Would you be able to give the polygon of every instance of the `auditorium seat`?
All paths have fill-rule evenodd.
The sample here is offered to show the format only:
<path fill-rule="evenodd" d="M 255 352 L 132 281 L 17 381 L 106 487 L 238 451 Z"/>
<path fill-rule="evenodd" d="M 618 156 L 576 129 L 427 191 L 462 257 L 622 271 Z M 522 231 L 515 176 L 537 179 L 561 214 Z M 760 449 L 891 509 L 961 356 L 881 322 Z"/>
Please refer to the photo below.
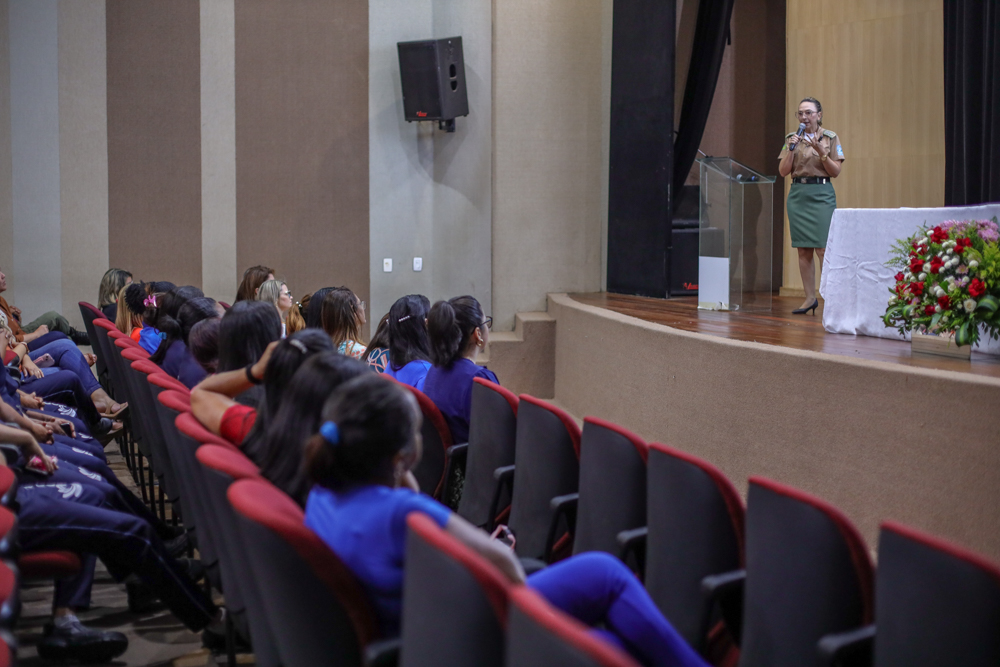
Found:
<path fill-rule="evenodd" d="M 236 515 L 226 496 L 229 487 L 235 480 L 260 478 L 260 469 L 241 452 L 235 448 L 216 445 L 202 445 L 196 452 L 197 461 L 201 464 L 200 479 L 208 504 L 207 510 L 213 513 L 221 534 L 216 542 L 226 606 L 235 627 L 244 638 L 251 640 L 255 656 L 255 664 L 261 667 L 277 666 L 279 662 L 277 651 L 265 610 L 245 553 L 256 546 L 245 543 L 236 526 Z M 235 655 L 233 642 L 229 640 L 227 648 L 231 655 Z"/>
<path fill-rule="evenodd" d="M 880 532 L 875 608 L 876 626 L 825 641 L 822 650 L 829 664 L 841 664 L 845 656 L 870 655 L 872 638 L 874 638 L 874 667 L 983 667 L 1000 665 L 1000 566 L 968 550 L 894 522 L 884 522 Z"/>
<path fill-rule="evenodd" d="M 178 499 L 178 489 L 172 463 L 164 436 L 164 428 L 160 421 L 160 413 L 157 409 L 159 402 L 155 399 L 162 389 L 149 381 L 150 375 L 163 374 L 162 369 L 150 360 L 136 360 L 131 363 L 131 368 L 136 375 L 136 395 L 138 411 L 145 424 L 153 463 L 152 467 L 159 483 L 159 505 L 161 518 L 165 518 L 164 499 L 168 500 L 174 505 Z"/>
<path fill-rule="evenodd" d="M 746 569 L 739 667 L 797 667 L 818 662 L 818 643 L 826 636 L 857 629 L 873 621 L 873 567 L 866 545 L 851 522 L 832 505 L 791 487 L 760 477 L 752 477 L 749 484 L 746 523 Z"/>
<path fill-rule="evenodd" d="M 692 647 L 722 665 L 733 650 L 731 641 L 723 635 L 718 610 L 714 610 L 702 590 L 702 579 L 744 568 L 745 509 L 739 493 L 728 479 L 716 467 L 701 459 L 659 443 L 650 443 L 648 471 L 647 529 L 633 532 L 644 537 L 644 583 L 653 600 L 665 616 Z"/>
<path fill-rule="evenodd" d="M 148 361 L 149 355 L 141 348 L 131 346 L 123 336 L 115 339 L 115 345 L 119 349 L 121 360 L 120 366 L 123 384 L 128 388 L 129 405 L 128 418 L 131 429 L 132 437 L 137 449 L 135 456 L 136 468 L 133 472 L 133 477 L 137 477 L 143 499 L 156 511 L 155 485 L 153 477 L 154 470 L 160 463 L 154 451 L 154 440 L 158 436 L 156 424 L 152 420 L 152 415 L 148 404 L 150 393 L 144 374 L 131 365 L 137 361 Z M 146 469 L 148 460 L 148 475 Z"/>
<path fill-rule="evenodd" d="M 431 399 L 418 389 L 401 383 L 399 384 L 412 392 L 416 399 L 423 415 L 421 430 L 423 449 L 422 458 L 413 471 L 422 491 L 447 504 L 449 499 L 443 496 L 449 459 L 449 449 L 453 445 L 450 431 L 443 416 Z"/>
<path fill-rule="evenodd" d="M 516 537 L 516 553 L 523 559 L 542 559 L 546 550 L 546 543 L 553 514 L 550 504 L 553 498 L 578 492 L 581 430 L 569 415 L 549 403 L 525 394 L 521 395 L 518 408 L 515 465 L 499 469 L 497 477 L 506 483 L 513 482 L 511 509 L 508 525 Z"/>
<path fill-rule="evenodd" d="M 426 515 L 414 511 L 407 517 L 408 531 L 403 595 L 401 667 L 420 667 L 437 664 L 458 667 L 500 667 L 504 664 L 503 657 L 509 593 L 512 586 L 494 566 L 450 535 Z"/>
<path fill-rule="evenodd" d="M 618 556 L 621 550 L 618 540 L 619 533 L 646 525 L 646 499 L 648 444 L 633 433 L 613 423 L 593 417 L 586 417 L 580 443 L 579 492 L 566 495 L 552 501 L 554 513 L 547 541 L 545 559 L 552 561 L 555 541 L 559 535 L 560 516 L 565 517 L 570 528 L 573 544 L 572 552 L 576 554 L 588 551 L 602 551 Z"/>
<path fill-rule="evenodd" d="M 196 511 L 188 505 L 193 502 L 194 492 L 191 488 L 193 482 L 183 465 L 181 448 L 183 435 L 177 428 L 175 421 L 179 414 L 190 412 L 190 398 L 186 388 L 183 392 L 175 389 L 163 389 L 157 396 L 157 409 L 159 413 L 164 439 L 175 471 L 182 522 L 186 530 L 196 535 Z M 151 382 L 156 383 L 160 373 L 149 376 Z M 163 373 L 162 378 L 173 380 Z"/>
<path fill-rule="evenodd" d="M 105 359 L 102 359 L 101 349 L 97 341 L 97 328 L 93 321 L 97 319 L 107 319 L 99 309 L 87 302 L 81 301 L 78 304 L 85 327 L 91 343 L 92 350 L 97 356 L 96 368 L 98 379 L 103 385 L 107 375 L 107 367 Z"/>
<path fill-rule="evenodd" d="M 9 508 L 15 503 L 18 484 L 18 480 L 16 475 L 12 469 L 4 465 L 0 467 L 0 505 Z"/>
<path fill-rule="evenodd" d="M 530 588 L 522 586 L 512 589 L 509 608 L 505 663 L 509 667 L 638 667 L 638 663 L 619 648 L 595 636 L 590 628 L 554 608 Z"/>
<path fill-rule="evenodd" d="M 516 429 L 518 405 L 518 396 L 500 386 L 482 378 L 475 378 L 471 394 L 471 410 L 469 436 L 462 496 L 458 508 L 458 514 L 474 525 L 492 531 L 498 516 L 509 513 L 510 495 L 508 489 L 503 497 L 498 496 L 498 483 L 494 476 L 495 469 L 515 464 Z"/>
<path fill-rule="evenodd" d="M 292 499 L 263 479 L 245 479 L 233 483 L 228 490 L 228 498 L 237 514 L 237 524 L 245 543 L 254 545 L 247 554 L 265 606 L 283 667 L 328 667 L 355 666 L 361 663 L 364 648 L 378 636 L 374 612 L 361 585 L 347 568 L 318 536 L 305 526 L 303 511 Z"/>

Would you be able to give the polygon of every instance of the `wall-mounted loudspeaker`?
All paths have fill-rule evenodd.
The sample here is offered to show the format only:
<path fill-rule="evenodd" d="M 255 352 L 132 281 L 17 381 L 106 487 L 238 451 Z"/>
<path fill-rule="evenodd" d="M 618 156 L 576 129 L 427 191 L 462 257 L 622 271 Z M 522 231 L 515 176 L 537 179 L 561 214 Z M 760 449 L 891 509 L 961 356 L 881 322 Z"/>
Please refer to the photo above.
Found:
<path fill-rule="evenodd" d="M 455 118 L 468 115 L 469 111 L 461 36 L 441 39 L 403 42 L 397 44 L 400 67 L 404 112 L 406 121 L 441 121 L 441 126 L 453 131 Z"/>

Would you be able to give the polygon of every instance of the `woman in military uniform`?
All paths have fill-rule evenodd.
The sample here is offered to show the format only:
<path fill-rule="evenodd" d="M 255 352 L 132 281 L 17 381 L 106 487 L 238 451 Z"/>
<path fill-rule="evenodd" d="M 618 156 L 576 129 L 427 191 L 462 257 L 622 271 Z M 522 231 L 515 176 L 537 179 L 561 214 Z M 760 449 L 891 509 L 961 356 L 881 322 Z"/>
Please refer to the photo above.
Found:
<path fill-rule="evenodd" d="M 800 123 L 805 125 L 803 134 L 789 133 L 779 157 L 779 174 L 783 177 L 792 175 L 792 182 L 787 201 L 787 207 L 792 245 L 798 252 L 799 268 L 805 293 L 805 300 L 800 308 L 793 311 L 794 315 L 815 312 L 819 302 L 816 296 L 814 252 L 822 265 L 831 219 L 836 206 L 836 196 L 830 179 L 839 176 L 845 156 L 837 134 L 822 128 L 822 105 L 815 98 L 806 98 L 800 103 L 797 114 Z"/>

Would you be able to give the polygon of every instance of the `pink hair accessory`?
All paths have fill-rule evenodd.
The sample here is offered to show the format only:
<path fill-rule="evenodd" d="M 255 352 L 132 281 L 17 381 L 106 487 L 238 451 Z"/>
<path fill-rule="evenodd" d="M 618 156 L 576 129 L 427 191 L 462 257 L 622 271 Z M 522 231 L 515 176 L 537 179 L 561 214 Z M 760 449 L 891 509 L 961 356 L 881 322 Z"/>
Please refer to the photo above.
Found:
<path fill-rule="evenodd" d="M 157 306 L 156 299 L 156 295 L 150 295 L 145 298 L 143 304 L 147 307 L 151 307 L 156 308 Z"/>

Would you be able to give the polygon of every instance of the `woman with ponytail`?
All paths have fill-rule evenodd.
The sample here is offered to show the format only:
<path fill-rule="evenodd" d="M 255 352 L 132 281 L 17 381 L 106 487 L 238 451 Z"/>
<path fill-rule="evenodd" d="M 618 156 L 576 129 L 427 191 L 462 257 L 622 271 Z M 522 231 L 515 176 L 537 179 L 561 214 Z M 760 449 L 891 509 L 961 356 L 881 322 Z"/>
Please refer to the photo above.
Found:
<path fill-rule="evenodd" d="M 478 366 L 475 361 L 488 342 L 492 317 L 484 317 L 479 301 L 469 295 L 435 303 L 428 314 L 427 325 L 431 347 L 430 354 L 433 366 L 426 375 L 423 391 L 437 406 L 445 418 L 455 443 L 464 443 L 468 441 L 472 386 L 474 378 L 479 377 L 498 384 L 496 375 L 483 366 Z"/>
<path fill-rule="evenodd" d="M 166 344 L 166 352 L 160 365 L 167 374 L 177 379 L 190 389 L 207 377 L 207 373 L 191 352 L 188 343 L 190 333 L 196 324 L 202 321 L 221 318 L 220 308 L 213 298 L 197 297 L 191 299 L 180 308 L 174 322 L 170 322 L 170 330 L 164 330 L 168 337 L 161 346 L 161 351 Z M 179 329 L 179 337 L 175 333 L 175 329 Z"/>
<path fill-rule="evenodd" d="M 167 351 L 173 343 L 183 339 L 181 326 L 177 319 L 180 308 L 191 299 L 204 297 L 204 293 L 199 288 L 192 286 L 176 287 L 157 297 L 155 305 L 151 308 L 147 308 L 146 322 L 160 332 L 162 340 L 157 348 L 151 355 L 150 360 L 154 363 L 162 366 Z"/>
<path fill-rule="evenodd" d="M 390 310 L 387 325 L 390 363 L 385 367 L 384 373 L 402 383 L 423 390 L 427 373 L 431 367 L 430 356 L 430 345 L 426 323 L 430 303 L 426 296 L 420 295 L 408 295 L 397 300 Z"/>
<path fill-rule="evenodd" d="M 620 560 L 607 553 L 591 552 L 570 557 L 527 577 L 514 552 L 430 497 L 419 493 L 411 471 L 421 457 L 420 412 L 412 393 L 374 374 L 367 373 L 342 384 L 326 401 L 314 435 L 306 446 L 306 473 L 314 485 L 306 501 L 305 522 L 351 570 L 369 594 L 384 637 L 399 633 L 406 550 L 406 519 L 412 511 L 426 515 L 451 536 L 488 561 L 514 584 L 526 584 L 556 607 L 587 625 L 602 624 L 596 636 L 617 643 L 643 664 L 659 667 L 708 667 L 664 617 L 639 581 Z"/>

